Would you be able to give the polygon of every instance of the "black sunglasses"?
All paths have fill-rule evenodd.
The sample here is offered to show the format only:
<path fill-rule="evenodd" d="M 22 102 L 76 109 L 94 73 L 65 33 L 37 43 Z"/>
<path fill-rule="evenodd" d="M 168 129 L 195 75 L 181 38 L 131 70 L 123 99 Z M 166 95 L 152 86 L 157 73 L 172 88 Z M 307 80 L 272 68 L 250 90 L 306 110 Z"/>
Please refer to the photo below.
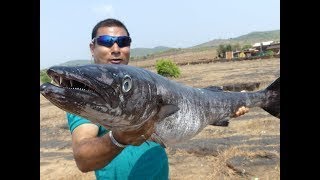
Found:
<path fill-rule="evenodd" d="M 130 46 L 131 42 L 131 38 L 128 36 L 117 36 L 101 35 L 103 36 L 99 36 L 92 39 L 93 44 L 96 39 L 97 44 L 103 46 L 108 47 L 112 47 L 114 43 L 117 43 L 120 48 L 128 46 Z"/>

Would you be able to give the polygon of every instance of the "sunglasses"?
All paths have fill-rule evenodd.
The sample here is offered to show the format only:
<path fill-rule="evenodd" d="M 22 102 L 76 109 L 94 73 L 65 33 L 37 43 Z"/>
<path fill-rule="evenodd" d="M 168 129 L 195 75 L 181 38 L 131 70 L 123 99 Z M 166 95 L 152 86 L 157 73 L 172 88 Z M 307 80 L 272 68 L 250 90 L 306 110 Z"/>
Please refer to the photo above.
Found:
<path fill-rule="evenodd" d="M 103 36 L 99 36 L 92 39 L 92 42 L 93 44 L 96 39 L 97 44 L 103 46 L 108 47 L 112 47 L 114 43 L 117 43 L 120 48 L 128 46 L 130 46 L 131 42 L 131 38 L 128 36 L 117 36 L 101 35 Z"/>

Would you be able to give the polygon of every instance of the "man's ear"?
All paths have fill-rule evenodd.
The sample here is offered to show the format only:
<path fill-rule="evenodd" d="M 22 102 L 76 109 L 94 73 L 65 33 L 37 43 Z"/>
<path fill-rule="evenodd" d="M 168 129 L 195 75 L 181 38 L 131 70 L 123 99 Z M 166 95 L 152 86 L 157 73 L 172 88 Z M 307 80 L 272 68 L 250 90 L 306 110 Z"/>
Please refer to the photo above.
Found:
<path fill-rule="evenodd" d="M 92 62 L 90 63 L 94 64 L 95 60 L 94 59 L 94 52 L 95 44 L 91 42 L 89 45 L 89 46 L 91 53 L 91 60 Z"/>
<path fill-rule="evenodd" d="M 94 49 L 95 45 L 91 42 L 89 45 L 90 50 L 92 55 L 94 54 Z"/>

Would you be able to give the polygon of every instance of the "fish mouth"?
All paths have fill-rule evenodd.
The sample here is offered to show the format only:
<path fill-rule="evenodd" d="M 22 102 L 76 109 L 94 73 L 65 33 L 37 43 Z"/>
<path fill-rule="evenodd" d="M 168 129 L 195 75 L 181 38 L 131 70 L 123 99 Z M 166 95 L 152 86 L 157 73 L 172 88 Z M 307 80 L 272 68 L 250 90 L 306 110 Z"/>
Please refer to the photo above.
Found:
<path fill-rule="evenodd" d="M 78 90 L 86 93 L 90 93 L 99 95 L 99 94 L 91 84 L 87 83 L 82 80 L 76 78 L 76 77 L 64 75 L 65 74 L 60 74 L 57 72 L 50 70 L 48 70 L 48 75 L 57 86 L 55 87 L 58 87 L 71 90 Z"/>
<path fill-rule="evenodd" d="M 96 89 L 90 82 L 89 79 L 86 79 L 76 74 L 71 72 L 58 69 L 47 69 L 47 75 L 52 79 L 51 83 L 45 83 L 40 86 L 40 90 L 41 94 L 56 102 L 58 98 L 60 102 L 62 101 L 67 101 L 67 99 L 73 99 L 74 101 L 81 102 L 89 104 L 95 104 L 100 106 L 108 102 Z"/>
<path fill-rule="evenodd" d="M 98 114 L 97 117 L 109 111 L 108 99 L 102 97 L 101 93 L 98 92 L 94 86 L 90 84 L 90 79 L 80 76 L 80 74 L 77 74 L 76 69 L 71 69 L 53 68 L 46 71 L 48 75 L 52 80 L 51 84 L 48 82 L 41 85 L 40 88 L 40 93 L 47 99 L 56 106 L 65 111 L 84 117 L 89 117 L 93 114 Z"/>

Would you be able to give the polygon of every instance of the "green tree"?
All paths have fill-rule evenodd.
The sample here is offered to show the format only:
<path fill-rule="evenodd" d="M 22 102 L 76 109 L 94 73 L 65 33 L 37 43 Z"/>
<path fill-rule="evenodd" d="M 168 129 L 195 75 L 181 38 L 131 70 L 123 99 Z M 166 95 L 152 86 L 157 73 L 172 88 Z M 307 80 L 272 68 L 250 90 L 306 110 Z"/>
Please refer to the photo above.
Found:
<path fill-rule="evenodd" d="M 273 56 L 274 54 L 275 53 L 271 50 L 267 50 L 265 53 L 266 56 Z"/>
<path fill-rule="evenodd" d="M 218 57 L 224 58 L 225 57 L 225 53 L 229 51 L 232 51 L 241 50 L 241 47 L 239 43 L 237 43 L 233 45 L 231 44 L 225 44 L 227 45 L 220 44 L 218 47 L 216 51 L 217 51 Z"/>
<path fill-rule="evenodd" d="M 51 82 L 52 79 L 47 75 L 46 70 L 40 70 L 40 80 L 42 83 Z"/>
<path fill-rule="evenodd" d="M 217 49 L 216 52 L 217 50 L 218 57 L 223 58 L 224 58 L 225 54 L 225 46 L 222 44 L 220 44 Z"/>
<path fill-rule="evenodd" d="M 246 50 L 247 49 L 252 48 L 252 45 L 246 44 L 247 45 L 243 45 L 242 50 Z"/>
<path fill-rule="evenodd" d="M 240 51 L 241 49 L 241 47 L 239 43 L 237 43 L 233 45 L 232 48 L 233 51 Z"/>
<path fill-rule="evenodd" d="M 225 47 L 225 52 L 232 51 L 233 49 L 231 44 L 227 44 Z"/>
<path fill-rule="evenodd" d="M 168 77 L 174 77 L 176 78 L 180 76 L 181 72 L 178 66 L 173 62 L 169 59 L 161 59 L 156 62 L 156 67 L 157 73 L 163 76 Z"/>

